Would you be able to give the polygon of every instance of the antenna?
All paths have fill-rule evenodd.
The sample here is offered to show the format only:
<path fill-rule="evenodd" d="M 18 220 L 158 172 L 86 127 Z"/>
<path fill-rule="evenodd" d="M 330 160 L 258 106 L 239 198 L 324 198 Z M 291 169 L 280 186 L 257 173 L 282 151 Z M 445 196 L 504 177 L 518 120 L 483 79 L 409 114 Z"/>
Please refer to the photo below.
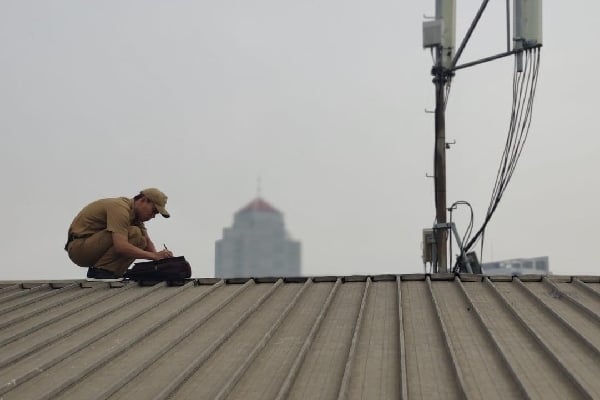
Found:
<path fill-rule="evenodd" d="M 520 52 L 516 53 L 517 61 L 517 68 L 518 72 L 523 72 L 523 53 L 521 50 L 537 45 L 541 45 L 542 41 L 542 5 L 541 0 L 515 0 L 513 9 L 514 13 L 513 49 Z"/>
<path fill-rule="evenodd" d="M 450 67 L 454 54 L 455 48 L 455 42 L 456 30 L 455 26 L 456 12 L 456 5 L 455 0 L 436 0 L 436 20 L 442 21 L 441 38 L 441 58 L 440 62 L 443 67 L 448 68 Z"/>

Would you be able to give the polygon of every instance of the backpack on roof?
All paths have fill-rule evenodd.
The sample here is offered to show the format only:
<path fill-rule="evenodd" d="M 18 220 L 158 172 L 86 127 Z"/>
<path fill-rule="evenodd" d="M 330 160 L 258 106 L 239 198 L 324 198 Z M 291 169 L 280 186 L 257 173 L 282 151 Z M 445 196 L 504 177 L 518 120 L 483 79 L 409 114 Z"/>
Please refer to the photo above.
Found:
<path fill-rule="evenodd" d="M 188 261 L 182 256 L 167 258 L 156 261 L 139 262 L 134 264 L 124 275 L 125 278 L 135 281 L 182 281 L 191 277 L 191 267 Z"/>

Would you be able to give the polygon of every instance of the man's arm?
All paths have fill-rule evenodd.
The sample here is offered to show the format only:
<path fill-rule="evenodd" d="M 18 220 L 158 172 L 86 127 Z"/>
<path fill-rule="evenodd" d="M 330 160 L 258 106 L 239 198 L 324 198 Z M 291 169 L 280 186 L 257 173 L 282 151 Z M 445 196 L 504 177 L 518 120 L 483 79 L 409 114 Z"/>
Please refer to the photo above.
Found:
<path fill-rule="evenodd" d="M 146 248 L 148 251 L 152 252 L 156 252 L 156 248 L 153 242 L 147 234 L 147 232 L 145 238 L 147 243 Z"/>
<path fill-rule="evenodd" d="M 113 244 L 116 252 L 120 254 L 138 259 L 160 260 L 172 256 L 168 250 L 165 250 L 157 252 L 152 242 L 150 240 L 148 248 L 154 251 L 149 251 L 143 250 L 129 243 L 126 234 L 118 233 L 113 232 L 112 234 Z"/>

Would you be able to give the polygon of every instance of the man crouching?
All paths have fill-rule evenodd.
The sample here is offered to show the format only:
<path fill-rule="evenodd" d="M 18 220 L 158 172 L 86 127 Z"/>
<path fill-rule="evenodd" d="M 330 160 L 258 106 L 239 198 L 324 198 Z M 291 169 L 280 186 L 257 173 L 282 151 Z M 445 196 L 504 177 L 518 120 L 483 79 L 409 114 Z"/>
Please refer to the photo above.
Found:
<path fill-rule="evenodd" d="M 168 249 L 157 251 L 143 223 L 153 218 L 159 213 L 166 218 L 171 217 L 165 208 L 168 196 L 156 188 L 149 188 L 142 191 L 132 199 L 125 197 L 100 199 L 85 206 L 74 219 L 68 230 L 68 240 L 65 247 L 70 259 L 79 266 L 88 268 L 87 281 L 117 281 L 121 280 L 128 267 L 137 259 L 158 260 L 173 256 Z"/>

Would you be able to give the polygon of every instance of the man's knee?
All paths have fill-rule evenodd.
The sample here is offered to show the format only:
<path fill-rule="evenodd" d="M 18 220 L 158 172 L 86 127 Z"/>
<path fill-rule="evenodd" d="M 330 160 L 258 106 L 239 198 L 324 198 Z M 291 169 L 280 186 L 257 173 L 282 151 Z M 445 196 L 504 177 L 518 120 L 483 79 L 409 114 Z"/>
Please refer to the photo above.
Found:
<path fill-rule="evenodd" d="M 142 249 L 146 249 L 147 243 L 146 239 L 142 233 L 142 231 L 139 227 L 135 226 L 130 226 L 128 229 L 128 242 L 135 246 Z"/>

